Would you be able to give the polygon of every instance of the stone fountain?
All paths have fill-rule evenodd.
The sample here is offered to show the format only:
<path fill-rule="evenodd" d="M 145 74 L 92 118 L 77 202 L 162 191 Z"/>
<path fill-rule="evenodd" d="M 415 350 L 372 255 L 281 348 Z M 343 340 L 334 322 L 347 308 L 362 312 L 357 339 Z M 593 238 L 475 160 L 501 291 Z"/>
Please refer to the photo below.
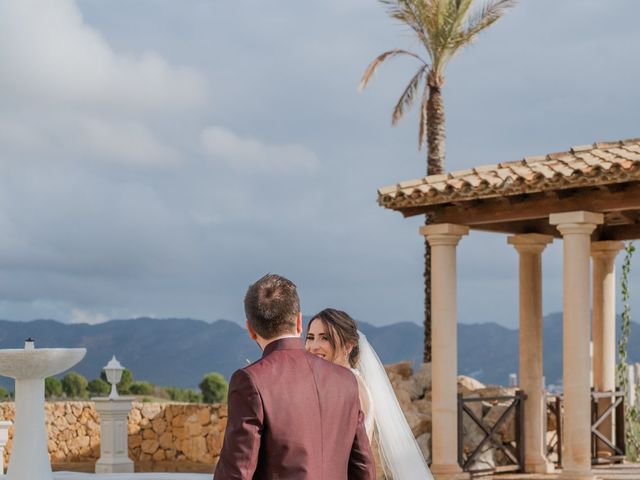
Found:
<path fill-rule="evenodd" d="M 15 411 L 13 445 L 6 480 L 49 480 L 53 478 L 48 454 L 44 412 L 44 379 L 67 370 L 82 360 L 87 350 L 83 348 L 68 349 L 50 348 L 36 349 L 33 340 L 27 339 L 24 349 L 10 349 L 0 350 L 0 375 L 15 378 Z"/>

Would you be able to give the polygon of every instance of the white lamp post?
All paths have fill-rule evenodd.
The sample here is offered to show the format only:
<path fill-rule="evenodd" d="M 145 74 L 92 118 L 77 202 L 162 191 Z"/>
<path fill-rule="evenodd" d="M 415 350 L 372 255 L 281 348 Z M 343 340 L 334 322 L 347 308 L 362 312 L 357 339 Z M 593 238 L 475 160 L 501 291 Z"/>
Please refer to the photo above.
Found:
<path fill-rule="evenodd" d="M 92 398 L 96 405 L 96 409 L 100 416 L 101 455 L 96 464 L 95 469 L 96 473 L 133 473 L 135 464 L 128 458 L 128 417 L 132 404 L 133 397 L 120 397 L 117 391 L 117 385 L 121 380 L 124 368 L 117 360 L 114 355 L 104 369 L 108 381 L 111 385 L 111 392 L 108 398 Z"/>
<path fill-rule="evenodd" d="M 103 368 L 106 374 L 107 380 L 111 385 L 111 391 L 108 399 L 117 399 L 119 395 L 117 391 L 117 385 L 121 380 L 124 369 L 114 355 L 107 365 Z"/>

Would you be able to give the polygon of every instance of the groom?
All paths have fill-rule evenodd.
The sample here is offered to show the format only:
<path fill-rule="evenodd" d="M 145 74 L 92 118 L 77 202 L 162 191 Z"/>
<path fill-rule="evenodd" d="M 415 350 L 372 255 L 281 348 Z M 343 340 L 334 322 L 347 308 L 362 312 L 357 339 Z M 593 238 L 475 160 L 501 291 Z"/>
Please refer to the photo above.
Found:
<path fill-rule="evenodd" d="M 299 337 L 302 330 L 302 320 L 296 287 L 292 282 L 281 276 L 268 274 L 249 287 L 244 300 L 249 335 L 255 340 L 263 351 L 262 359 L 235 372 L 230 380 L 228 399 L 228 420 L 223 446 L 214 476 L 214 480 L 374 480 L 375 476 L 373 457 L 363 423 L 356 379 L 350 371 L 306 352 Z"/>

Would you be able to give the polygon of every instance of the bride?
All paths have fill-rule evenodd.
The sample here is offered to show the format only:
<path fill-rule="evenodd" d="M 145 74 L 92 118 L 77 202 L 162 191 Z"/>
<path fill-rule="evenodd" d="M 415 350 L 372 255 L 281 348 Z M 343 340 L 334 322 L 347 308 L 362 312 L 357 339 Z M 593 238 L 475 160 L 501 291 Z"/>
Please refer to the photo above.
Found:
<path fill-rule="evenodd" d="M 329 308 L 312 317 L 308 324 L 305 347 L 309 352 L 327 360 L 352 370 L 358 382 L 361 408 L 365 416 L 365 426 L 370 441 L 374 440 L 378 441 L 384 471 L 388 478 L 395 480 L 427 480 L 433 478 L 403 414 L 383 366 L 364 334 L 358 331 L 355 322 L 346 312 Z"/>

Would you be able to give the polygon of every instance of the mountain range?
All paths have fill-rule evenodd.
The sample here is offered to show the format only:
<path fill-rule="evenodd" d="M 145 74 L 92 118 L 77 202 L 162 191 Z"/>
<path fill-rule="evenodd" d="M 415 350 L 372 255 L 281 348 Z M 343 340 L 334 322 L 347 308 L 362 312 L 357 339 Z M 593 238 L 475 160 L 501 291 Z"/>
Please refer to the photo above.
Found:
<path fill-rule="evenodd" d="M 241 325 L 223 319 L 210 323 L 192 319 L 163 319 L 138 318 L 125 320 L 113 320 L 99 324 L 66 324 L 51 320 L 36 320 L 28 322 L 0 321 L 0 348 L 22 348 L 25 338 L 35 338 L 37 348 L 52 347 L 87 347 L 87 356 L 73 369 L 90 380 L 99 376 L 101 370 L 114 354 L 123 365 L 131 370 L 136 380 L 147 380 L 159 385 L 195 388 L 205 373 L 216 371 L 228 378 L 233 371 L 260 357 L 260 351 Z M 485 383 L 506 384 L 510 374 L 518 371 L 518 331 L 492 323 L 458 324 L 458 343 L 459 373 L 471 376 Z M 404 322 L 383 326 L 375 326 L 360 321 L 359 325 L 385 365 L 407 359 L 417 366 L 422 358 L 423 328 L 414 323 Z M 547 383 L 560 383 L 562 374 L 562 324 L 560 312 L 546 316 L 544 322 L 544 369 Z M 629 347 L 629 361 L 640 361 L 640 325 L 633 323 Z M 12 380 L 0 376 L 0 386 L 13 389 Z"/>

